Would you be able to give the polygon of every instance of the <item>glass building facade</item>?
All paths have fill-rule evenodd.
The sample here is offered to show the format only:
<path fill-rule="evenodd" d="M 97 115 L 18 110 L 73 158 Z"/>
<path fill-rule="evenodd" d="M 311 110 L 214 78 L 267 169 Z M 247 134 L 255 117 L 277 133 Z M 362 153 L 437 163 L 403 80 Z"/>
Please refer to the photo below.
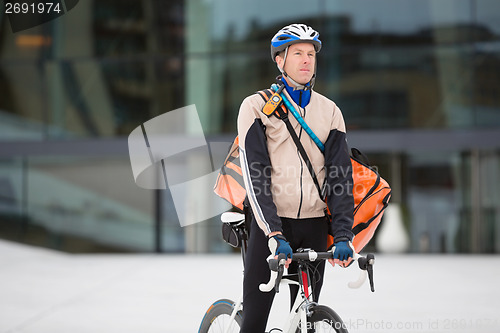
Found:
<path fill-rule="evenodd" d="M 269 87 L 279 73 L 270 58 L 269 41 L 279 28 L 291 23 L 306 23 L 318 30 L 324 47 L 318 55 L 318 71 L 315 89 L 335 101 L 343 111 L 350 145 L 364 151 L 393 189 L 392 202 L 401 206 L 412 252 L 453 253 L 500 253 L 500 3 L 495 0 L 350 0 L 273 1 L 211 0 L 82 0 L 60 18 L 14 34 L 5 15 L 0 17 L 0 238 L 75 252 L 105 251 L 208 252 L 228 251 L 221 239 L 217 218 L 181 228 L 169 190 L 143 190 L 133 182 L 126 137 L 145 121 L 186 105 L 195 104 L 208 142 L 231 141 L 236 133 L 236 117 L 241 100 L 255 91 Z"/>

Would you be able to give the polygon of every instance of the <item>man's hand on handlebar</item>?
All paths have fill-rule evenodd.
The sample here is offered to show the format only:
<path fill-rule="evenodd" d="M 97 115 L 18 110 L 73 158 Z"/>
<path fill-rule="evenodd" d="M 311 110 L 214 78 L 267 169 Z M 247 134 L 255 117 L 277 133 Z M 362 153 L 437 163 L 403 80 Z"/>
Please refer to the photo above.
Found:
<path fill-rule="evenodd" d="M 268 245 L 272 255 L 273 253 L 276 260 L 279 254 L 284 254 L 286 258 L 285 267 L 287 269 L 292 261 L 292 256 L 293 252 L 288 242 L 284 236 L 281 233 L 275 232 L 268 235 Z"/>
<path fill-rule="evenodd" d="M 345 268 L 349 266 L 353 259 L 353 255 L 354 251 L 351 242 L 341 240 L 343 241 L 334 242 L 332 250 L 333 254 L 333 259 L 329 259 L 328 262 L 334 267 L 336 263 Z"/>

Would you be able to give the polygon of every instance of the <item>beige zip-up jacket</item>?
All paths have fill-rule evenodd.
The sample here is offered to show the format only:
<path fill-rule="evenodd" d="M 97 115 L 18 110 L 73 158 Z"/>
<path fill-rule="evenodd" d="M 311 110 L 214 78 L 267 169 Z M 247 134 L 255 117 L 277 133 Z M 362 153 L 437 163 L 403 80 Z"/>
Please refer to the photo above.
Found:
<path fill-rule="evenodd" d="M 326 181 L 328 191 L 327 204 L 321 198 L 309 172 L 284 122 L 274 115 L 266 116 L 262 111 L 265 101 L 261 95 L 255 94 L 244 99 L 239 110 L 238 129 L 241 165 L 248 198 L 256 221 L 266 235 L 274 231 L 282 231 L 280 217 L 299 219 L 325 216 L 326 204 L 333 214 L 331 230 L 336 239 L 345 238 L 352 239 L 351 229 L 353 221 L 352 175 L 349 154 L 347 148 L 344 119 L 341 111 L 334 102 L 312 90 L 309 104 L 303 109 L 296 104 L 284 89 L 285 95 L 319 139 L 326 145 L 324 155 L 290 112 L 289 119 L 313 166 L 320 185 Z"/>

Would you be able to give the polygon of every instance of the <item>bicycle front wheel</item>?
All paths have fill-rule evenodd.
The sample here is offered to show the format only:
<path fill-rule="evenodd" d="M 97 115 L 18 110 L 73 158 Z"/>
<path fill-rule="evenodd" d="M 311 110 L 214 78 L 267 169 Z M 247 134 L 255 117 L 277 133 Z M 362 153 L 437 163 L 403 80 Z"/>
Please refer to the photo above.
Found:
<path fill-rule="evenodd" d="M 326 306 L 321 305 L 317 305 L 311 308 L 312 315 L 308 318 L 307 323 L 308 333 L 312 332 L 317 333 L 325 333 L 329 332 L 342 333 L 348 333 L 347 328 L 338 314 L 330 308 Z M 300 322 L 298 327 L 295 333 L 300 333 L 301 329 Z"/>
<path fill-rule="evenodd" d="M 231 315 L 235 306 L 233 301 L 226 299 L 222 299 L 213 303 L 207 311 L 201 323 L 198 333 L 221 333 L 225 332 L 232 333 L 239 333 L 242 321 L 242 310 L 238 311 L 234 319 L 231 319 Z"/>

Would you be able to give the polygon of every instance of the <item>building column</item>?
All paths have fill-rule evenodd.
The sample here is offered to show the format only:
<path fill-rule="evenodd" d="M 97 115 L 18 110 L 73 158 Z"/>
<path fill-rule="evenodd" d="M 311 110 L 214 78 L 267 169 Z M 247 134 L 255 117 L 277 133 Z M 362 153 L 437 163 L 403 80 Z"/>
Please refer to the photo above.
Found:
<path fill-rule="evenodd" d="M 203 128 L 207 128 L 207 124 L 209 124 L 210 86 L 210 79 L 211 73 L 209 63 L 209 54 L 211 49 L 210 26 L 210 10 L 208 1 L 198 0 L 186 0 L 186 21 L 185 28 L 186 40 L 185 44 L 186 50 L 186 87 L 186 105 L 195 104 Z M 208 248 L 206 233 L 206 226 L 202 223 L 197 223 L 185 227 L 185 251 L 192 253 L 205 252 Z M 195 169 L 198 163 L 205 163 L 195 156 L 190 158 L 188 163 Z M 210 203 L 206 202 L 201 205 L 192 209 L 204 209 Z M 186 121 L 186 133 L 192 133 L 192 129 L 189 128 L 190 121 Z M 197 191 L 197 188 L 189 188 L 189 191 Z"/>

